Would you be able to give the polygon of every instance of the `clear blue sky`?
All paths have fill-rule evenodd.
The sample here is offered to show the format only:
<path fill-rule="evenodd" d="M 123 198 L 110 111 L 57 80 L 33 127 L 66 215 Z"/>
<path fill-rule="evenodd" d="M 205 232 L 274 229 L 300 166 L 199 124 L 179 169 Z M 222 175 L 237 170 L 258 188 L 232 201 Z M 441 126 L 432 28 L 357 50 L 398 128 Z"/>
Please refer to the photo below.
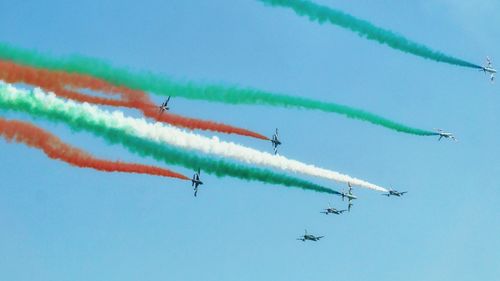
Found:
<path fill-rule="evenodd" d="M 500 209 L 499 205 L 500 144 L 499 122 L 500 84 L 491 85 L 484 75 L 474 70 L 437 63 L 395 51 L 333 26 L 314 24 L 285 9 L 271 9 L 254 0 L 170 1 L 132 1 L 90 0 L 76 4 L 72 1 L 2 1 L 0 5 L 0 41 L 61 55 L 77 53 L 107 59 L 119 65 L 161 73 L 181 79 L 223 82 L 337 102 L 365 109 L 423 129 L 442 128 L 456 133 L 459 143 L 401 134 L 332 114 L 257 106 L 231 106 L 174 98 L 171 105 L 175 113 L 235 124 L 269 135 L 279 126 L 284 144 L 281 154 L 408 192 L 406 198 L 387 198 L 371 191 L 355 190 L 359 198 L 350 215 L 325 216 L 318 212 L 329 203 L 340 208 L 346 205 L 337 197 L 228 178 L 204 177 L 205 184 L 196 200 L 186 181 L 79 169 L 46 158 L 40 151 L 0 140 L 0 280 L 182 280 L 227 281 L 240 280 L 496 280 L 500 275 Z M 467 1 L 346 1 L 322 0 L 327 4 L 391 29 L 437 49 L 480 64 L 488 54 L 500 65 L 499 1 L 489 0 Z M 86 133 L 72 134 L 66 127 L 42 121 L 35 122 L 64 139 L 101 157 L 162 165 L 130 154 L 118 146 L 110 146 Z M 270 143 L 232 136 L 221 137 L 270 152 Z M 294 240 L 306 229 L 315 234 L 327 236 L 319 243 L 304 243 Z M 29 121 L 28 116 L 4 113 L 0 115 Z M 325 181 L 311 179 L 340 190 L 345 187 Z M 191 171 L 178 167 L 170 167 L 189 175 Z"/>

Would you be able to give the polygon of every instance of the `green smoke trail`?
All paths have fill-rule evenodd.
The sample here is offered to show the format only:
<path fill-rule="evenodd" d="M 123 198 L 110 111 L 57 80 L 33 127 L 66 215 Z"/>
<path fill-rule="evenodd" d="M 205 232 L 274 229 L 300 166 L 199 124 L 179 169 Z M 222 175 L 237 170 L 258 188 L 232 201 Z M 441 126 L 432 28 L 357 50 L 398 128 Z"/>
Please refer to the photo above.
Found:
<path fill-rule="evenodd" d="M 36 67 L 89 75 L 102 79 L 114 84 L 167 96 L 178 96 L 190 99 L 202 100 L 232 104 L 268 105 L 292 108 L 300 108 L 340 114 L 355 119 L 365 121 L 400 132 L 410 134 L 422 136 L 429 136 L 436 135 L 435 132 L 411 127 L 365 111 L 342 105 L 304 98 L 272 93 L 254 89 L 225 86 L 197 84 L 192 82 L 182 83 L 174 82 L 166 78 L 148 73 L 134 73 L 124 69 L 117 68 L 105 62 L 94 59 L 75 56 L 63 59 L 53 58 L 49 56 L 24 50 L 0 43 L 0 59 L 8 60 Z"/>
<path fill-rule="evenodd" d="M 336 25 L 354 32 L 360 36 L 387 45 L 392 48 L 408 53 L 425 58 L 454 65 L 473 68 L 481 68 L 481 66 L 450 56 L 438 51 L 433 50 L 427 46 L 411 41 L 403 36 L 382 28 L 378 27 L 367 21 L 355 17 L 340 11 L 305 0 L 257 0 L 272 6 L 277 6 L 290 8 L 298 15 L 307 17 L 310 21 L 315 21 L 321 24 L 327 22 Z"/>
<path fill-rule="evenodd" d="M 64 123 L 70 127 L 73 131 L 86 131 L 91 133 L 104 139 L 109 143 L 114 144 L 120 144 L 132 152 L 143 156 L 149 156 L 159 161 L 171 164 L 183 166 L 194 170 L 200 168 L 209 174 L 213 174 L 219 177 L 226 176 L 230 176 L 246 180 L 254 180 L 272 184 L 277 184 L 292 187 L 297 187 L 307 190 L 331 194 L 341 194 L 336 191 L 310 182 L 286 175 L 273 172 L 268 170 L 237 164 L 213 157 L 204 157 L 165 145 L 157 143 L 135 136 L 124 129 L 114 128 L 105 123 L 101 120 L 92 117 L 79 114 L 73 114 L 69 112 L 49 107 L 41 101 L 34 98 L 33 94 L 12 96 L 12 89 L 4 85 L 0 85 L 0 109 L 7 111 L 13 111 L 26 113 L 38 118 L 44 118 L 53 122 Z"/>

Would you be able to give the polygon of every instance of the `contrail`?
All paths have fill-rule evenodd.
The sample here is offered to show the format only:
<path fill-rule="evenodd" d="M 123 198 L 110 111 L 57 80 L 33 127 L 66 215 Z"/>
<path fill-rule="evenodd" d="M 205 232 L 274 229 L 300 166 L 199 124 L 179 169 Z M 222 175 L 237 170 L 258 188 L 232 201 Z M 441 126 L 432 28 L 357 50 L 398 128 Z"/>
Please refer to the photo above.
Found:
<path fill-rule="evenodd" d="M 65 143 L 55 136 L 48 132 L 34 125 L 25 122 L 0 118 L 0 136 L 4 138 L 8 141 L 12 141 L 25 144 L 31 147 L 42 150 L 49 158 L 63 161 L 73 166 L 84 168 L 91 168 L 99 171 L 108 172 L 119 172 L 145 174 L 157 176 L 170 177 L 185 180 L 189 180 L 189 178 L 181 174 L 165 169 L 153 166 L 98 159 L 87 153 L 77 148 L 71 146 Z"/>
<path fill-rule="evenodd" d="M 386 45 L 392 48 L 424 58 L 436 61 L 464 67 L 477 68 L 482 68 L 477 65 L 432 49 L 422 44 L 410 40 L 392 31 L 378 27 L 368 21 L 357 18 L 341 11 L 317 4 L 307 0 L 257 0 L 271 6 L 287 7 L 291 9 L 298 15 L 306 17 L 311 21 L 317 22 L 321 24 L 328 23 L 344 28 L 356 33 L 361 37 Z"/>
<path fill-rule="evenodd" d="M 155 141 L 134 135 L 130 128 L 123 128 L 119 121 L 124 115 L 120 112 L 106 115 L 100 114 L 96 107 L 88 104 L 79 105 L 71 101 L 64 102 L 53 95 L 47 95 L 40 90 L 28 91 L 18 89 L 0 82 L 0 109 L 27 113 L 38 118 L 45 118 L 51 121 L 64 123 L 76 131 L 84 130 L 102 138 L 113 144 L 120 144 L 132 152 L 144 156 L 150 156 L 159 161 L 171 164 L 179 165 L 192 169 L 200 168 L 206 172 L 220 177 L 225 176 L 230 176 L 246 180 L 254 180 L 271 184 L 276 184 L 324 193 L 340 195 L 340 193 L 329 188 L 290 176 L 263 169 L 230 162 L 219 157 L 202 156 Z"/>
<path fill-rule="evenodd" d="M 273 155 L 233 143 L 221 141 L 216 137 L 210 138 L 183 131 L 177 128 L 159 123 L 150 124 L 143 119 L 125 117 L 122 112 L 116 112 L 110 113 L 93 106 L 86 104 L 82 105 L 69 101 L 64 101 L 56 97 L 52 94 L 48 95 L 40 91 L 36 91 L 28 107 L 31 108 L 43 108 L 52 113 L 64 114 L 66 119 L 76 120 L 87 118 L 94 122 L 101 122 L 107 125 L 126 130 L 139 137 L 181 148 L 190 150 L 194 150 L 220 157 L 231 158 L 248 164 L 266 166 L 296 173 L 301 173 L 310 176 L 318 177 L 345 183 L 350 183 L 358 186 L 380 191 L 386 191 L 385 188 L 333 171 L 317 167 L 294 160 L 288 159 L 282 156 Z"/>
<path fill-rule="evenodd" d="M 163 77 L 149 73 L 134 73 L 122 68 L 117 68 L 103 61 L 77 56 L 61 59 L 13 47 L 9 45 L 0 43 L 0 59 L 8 60 L 36 67 L 94 76 L 116 85 L 149 92 L 159 95 L 168 96 L 177 96 L 197 100 L 202 100 L 232 104 L 264 105 L 307 109 L 340 114 L 350 118 L 364 121 L 396 131 L 404 133 L 422 136 L 434 136 L 436 132 L 411 127 L 365 111 L 343 105 L 299 97 L 273 93 L 249 88 L 241 88 L 229 86 L 211 85 L 189 82 L 181 83 L 172 81 Z"/>
<path fill-rule="evenodd" d="M 110 84 L 102 80 L 88 76 L 72 73 L 68 73 L 57 71 L 52 71 L 19 65 L 11 62 L 0 60 L 0 79 L 10 83 L 16 83 L 21 82 L 41 87 L 43 90 L 52 91 L 59 96 L 78 101 L 111 106 L 117 106 L 140 109 L 145 116 L 177 126 L 193 129 L 209 130 L 222 133 L 237 134 L 267 140 L 268 138 L 260 134 L 248 130 L 214 122 L 184 117 L 166 112 L 159 114 L 157 107 L 144 92 L 131 90 L 123 87 L 118 87 Z M 80 89 L 88 89 L 112 95 L 119 95 L 119 99 L 93 96 L 80 93 L 68 88 L 68 86 Z"/>

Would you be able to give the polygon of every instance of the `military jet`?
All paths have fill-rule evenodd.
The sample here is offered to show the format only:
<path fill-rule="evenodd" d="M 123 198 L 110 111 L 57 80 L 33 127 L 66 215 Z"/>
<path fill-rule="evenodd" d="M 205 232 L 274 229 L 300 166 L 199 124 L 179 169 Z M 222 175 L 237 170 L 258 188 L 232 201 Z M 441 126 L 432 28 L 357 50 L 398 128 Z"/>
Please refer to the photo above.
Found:
<path fill-rule="evenodd" d="M 357 198 L 352 192 L 352 186 L 349 181 L 348 184 L 349 188 L 348 192 L 342 192 L 341 194 L 343 202 L 345 198 L 348 198 L 348 212 L 350 212 L 350 210 L 353 205 L 351 202 L 353 200 L 357 199 Z"/>
<path fill-rule="evenodd" d="M 194 194 L 195 198 L 197 196 L 198 188 L 199 185 L 203 185 L 203 183 L 200 179 L 200 169 L 198 169 L 198 170 L 193 176 L 192 180 L 192 185 L 194 188 Z"/>
<path fill-rule="evenodd" d="M 487 56 L 485 65 L 482 67 L 480 71 L 482 71 L 486 74 L 490 74 L 490 81 L 493 83 L 495 79 L 495 76 L 497 72 L 497 70 L 493 68 L 491 59 L 488 57 Z"/>
<path fill-rule="evenodd" d="M 401 192 L 394 190 L 390 189 L 387 193 L 381 194 L 388 197 L 393 196 L 401 197 L 402 196 L 407 193 L 408 193 L 407 191 Z"/>
<path fill-rule="evenodd" d="M 441 140 L 442 138 L 446 138 L 456 141 L 458 141 L 454 136 L 453 134 L 449 132 L 445 132 L 441 129 L 436 129 L 436 134 L 439 135 L 439 139 L 437 140 Z"/>
<path fill-rule="evenodd" d="M 280 140 L 278 138 L 278 128 L 276 128 L 275 135 L 274 133 L 271 140 L 274 151 L 274 154 L 277 154 L 278 148 L 278 146 L 282 144 Z"/>
<path fill-rule="evenodd" d="M 315 236 L 307 233 L 307 230 L 305 230 L 305 234 L 301 237 L 296 239 L 299 240 L 300 240 L 304 242 L 307 240 L 311 241 L 315 241 L 315 242 L 320 240 L 320 239 L 324 237 L 325 236 Z"/>
<path fill-rule="evenodd" d="M 169 110 L 170 108 L 168 107 L 168 103 L 170 99 L 170 96 L 169 96 L 166 101 L 159 106 L 159 113 L 162 114 L 164 112 Z"/>
<path fill-rule="evenodd" d="M 343 209 L 345 210 L 338 210 L 335 208 L 331 207 L 330 203 L 329 205 L 330 206 L 320 213 L 323 213 L 327 215 L 330 214 L 334 214 L 339 215 L 347 211 L 347 210 Z"/>

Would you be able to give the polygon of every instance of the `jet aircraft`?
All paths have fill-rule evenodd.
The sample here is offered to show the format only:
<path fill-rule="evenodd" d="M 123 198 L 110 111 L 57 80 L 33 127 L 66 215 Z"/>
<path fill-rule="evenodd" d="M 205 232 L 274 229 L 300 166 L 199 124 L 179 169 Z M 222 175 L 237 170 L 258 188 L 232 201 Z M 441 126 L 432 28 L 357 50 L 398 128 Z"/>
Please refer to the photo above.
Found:
<path fill-rule="evenodd" d="M 401 192 L 394 190 L 390 189 L 387 193 L 381 194 L 388 197 L 393 196 L 401 197 L 402 196 L 407 193 L 408 193 L 407 191 Z"/>
<path fill-rule="evenodd" d="M 275 135 L 274 133 L 271 140 L 274 151 L 274 154 L 277 154 L 278 148 L 278 146 L 282 144 L 280 140 L 278 138 L 278 128 L 276 128 Z"/>
<path fill-rule="evenodd" d="M 490 81 L 493 83 L 495 79 L 495 76 L 497 72 L 497 70 L 493 68 L 492 62 L 490 58 L 488 57 L 487 56 L 485 65 L 482 67 L 480 71 L 482 71 L 486 74 L 490 74 Z"/>
<path fill-rule="evenodd" d="M 307 233 L 307 230 L 305 230 L 305 234 L 301 237 L 296 239 L 299 240 L 300 240 L 304 242 L 307 240 L 311 241 L 315 241 L 315 242 L 320 240 L 320 239 L 324 237 L 325 236 L 315 236 Z"/>
<path fill-rule="evenodd" d="M 345 198 L 348 198 L 348 212 L 350 212 L 350 210 L 353 205 L 351 201 L 357 199 L 357 198 L 352 192 L 352 186 L 349 181 L 348 184 L 349 188 L 348 192 L 342 192 L 341 194 L 343 202 Z"/>
<path fill-rule="evenodd" d="M 170 96 L 169 96 L 166 101 L 159 106 L 159 113 L 162 114 L 164 112 L 169 110 L 170 108 L 168 107 L 168 103 L 170 99 Z"/>
<path fill-rule="evenodd" d="M 442 138 L 446 138 L 456 141 L 458 141 L 454 136 L 453 134 L 449 132 L 445 132 L 441 129 L 436 129 L 436 132 L 438 136 L 439 134 L 439 139 L 437 140 L 441 140 Z"/>
<path fill-rule="evenodd" d="M 196 198 L 197 194 L 199 185 L 203 185 L 203 183 L 200 179 L 200 169 L 198 169 L 198 170 L 193 176 L 192 181 L 192 185 L 194 188 L 194 195 Z"/>
<path fill-rule="evenodd" d="M 320 213 L 323 213 L 327 215 L 330 214 L 334 214 L 339 215 L 347 211 L 347 210 L 343 209 L 345 210 L 339 210 L 335 208 L 331 207 L 330 203 L 329 205 L 330 206 Z"/>

